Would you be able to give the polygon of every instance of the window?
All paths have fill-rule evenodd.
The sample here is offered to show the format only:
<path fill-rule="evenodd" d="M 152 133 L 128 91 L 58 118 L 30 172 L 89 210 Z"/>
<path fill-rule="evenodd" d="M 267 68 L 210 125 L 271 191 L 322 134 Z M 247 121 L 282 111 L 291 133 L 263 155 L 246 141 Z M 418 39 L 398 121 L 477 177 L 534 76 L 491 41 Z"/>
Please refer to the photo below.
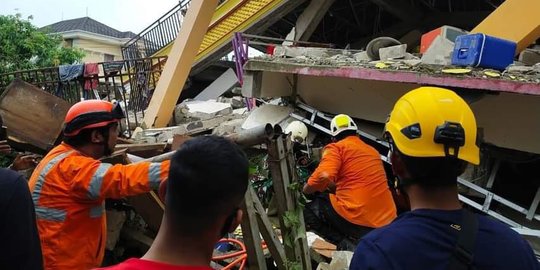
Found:
<path fill-rule="evenodd" d="M 114 55 L 106 54 L 104 54 L 104 62 L 109 62 L 114 61 Z"/>
<path fill-rule="evenodd" d="M 74 47 L 73 46 L 73 39 L 65 39 L 65 47 L 70 48 Z"/>

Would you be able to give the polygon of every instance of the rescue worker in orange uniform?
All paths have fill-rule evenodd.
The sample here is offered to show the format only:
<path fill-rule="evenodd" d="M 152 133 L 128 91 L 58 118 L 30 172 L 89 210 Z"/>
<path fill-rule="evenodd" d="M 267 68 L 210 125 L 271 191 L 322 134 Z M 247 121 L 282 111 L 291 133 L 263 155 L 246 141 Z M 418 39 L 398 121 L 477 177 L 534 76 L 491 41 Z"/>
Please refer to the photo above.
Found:
<path fill-rule="evenodd" d="M 325 148 L 319 165 L 308 180 L 302 191 L 306 194 L 321 193 L 315 195 L 312 201 L 307 204 L 304 213 L 307 230 L 313 230 L 328 241 L 338 245 L 338 249 L 347 250 L 353 249 L 360 238 L 371 230 L 389 224 L 396 216 L 396 209 L 387 180 L 380 154 L 372 147 L 363 142 L 357 134 L 357 126 L 349 116 L 341 114 L 334 117 L 331 122 L 331 130 L 334 142 L 329 144 Z"/>
<path fill-rule="evenodd" d="M 106 221 L 104 203 L 106 198 L 118 198 L 145 193 L 154 188 L 158 188 L 160 183 L 166 179 L 169 169 L 169 162 L 157 163 L 143 162 L 127 165 L 114 165 L 103 163 L 98 159 L 111 154 L 116 144 L 119 120 L 125 117 L 120 105 L 98 100 L 86 100 L 75 104 L 69 110 L 65 118 L 64 141 L 49 152 L 41 161 L 30 178 L 29 184 L 35 208 L 44 261 L 45 269 L 90 269 L 100 266 L 103 258 L 106 240 Z"/>

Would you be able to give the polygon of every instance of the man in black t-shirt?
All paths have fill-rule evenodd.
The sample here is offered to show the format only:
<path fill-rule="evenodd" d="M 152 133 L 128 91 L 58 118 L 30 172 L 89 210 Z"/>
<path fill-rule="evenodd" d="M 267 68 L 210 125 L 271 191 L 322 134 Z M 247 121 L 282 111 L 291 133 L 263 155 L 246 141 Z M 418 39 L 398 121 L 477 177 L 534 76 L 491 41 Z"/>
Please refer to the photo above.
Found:
<path fill-rule="evenodd" d="M 43 269 L 42 254 L 37 230 L 35 214 L 33 202 L 29 191 L 28 184 L 24 177 L 12 170 L 0 168 L 0 252 L 0 269 Z"/>

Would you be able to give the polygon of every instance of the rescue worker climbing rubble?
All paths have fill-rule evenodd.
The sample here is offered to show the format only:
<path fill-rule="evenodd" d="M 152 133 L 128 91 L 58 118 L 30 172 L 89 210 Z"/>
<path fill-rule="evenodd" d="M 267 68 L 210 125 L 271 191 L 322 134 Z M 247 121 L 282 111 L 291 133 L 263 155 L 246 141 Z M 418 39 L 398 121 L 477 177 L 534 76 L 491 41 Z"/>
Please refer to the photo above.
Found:
<path fill-rule="evenodd" d="M 42 246 L 45 269 L 89 269 L 100 266 L 104 253 L 106 238 L 106 222 L 104 204 L 105 198 L 119 198 L 148 192 L 153 188 L 158 188 L 160 183 L 168 176 L 169 162 L 157 163 L 143 162 L 127 165 L 114 165 L 103 163 L 98 159 L 111 154 L 116 144 L 119 120 L 125 117 L 120 105 L 100 100 L 86 100 L 75 104 L 69 110 L 65 118 L 64 141 L 49 152 L 41 161 L 30 178 L 29 184 L 36 213 L 39 233 Z"/>
<path fill-rule="evenodd" d="M 383 226 L 391 222 L 396 216 L 396 208 L 390 191 L 380 155 L 375 149 L 362 141 L 357 134 L 357 126 L 349 116 L 341 114 L 334 117 L 331 122 L 331 131 L 335 142 L 327 145 L 325 148 L 319 165 L 308 180 L 303 190 L 305 194 L 312 194 L 318 192 L 325 192 L 316 195 L 311 202 L 307 204 L 304 213 L 307 230 L 313 230 L 327 240 L 337 245 L 339 249 L 353 249 L 358 239 L 373 229 Z"/>
<path fill-rule="evenodd" d="M 473 112 L 463 99 L 450 90 L 433 87 L 421 87 L 406 94 L 397 101 L 386 125 L 385 135 L 390 145 L 390 158 L 398 190 L 409 198 L 411 211 L 403 214 L 389 225 L 373 231 L 362 238 L 355 252 L 350 265 L 350 270 L 375 269 L 423 269 L 444 270 L 475 269 L 479 270 L 516 269 L 540 269 L 538 262 L 529 244 L 508 226 L 487 217 L 474 214 L 468 210 L 463 209 L 458 198 L 457 177 L 463 173 L 468 163 L 479 164 L 479 149 L 477 145 L 477 127 Z"/>

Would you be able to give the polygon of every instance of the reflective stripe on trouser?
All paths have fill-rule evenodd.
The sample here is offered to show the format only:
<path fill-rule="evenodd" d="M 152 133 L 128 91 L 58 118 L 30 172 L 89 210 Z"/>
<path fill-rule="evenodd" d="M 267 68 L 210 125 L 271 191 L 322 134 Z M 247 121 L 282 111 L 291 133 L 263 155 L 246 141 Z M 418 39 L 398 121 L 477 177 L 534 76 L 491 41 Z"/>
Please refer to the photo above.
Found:
<path fill-rule="evenodd" d="M 43 207 L 39 205 L 39 200 L 45 180 L 45 178 L 48 173 L 56 164 L 67 156 L 72 153 L 72 151 L 60 154 L 49 161 L 43 168 L 39 174 L 33 191 L 32 192 L 32 197 L 35 207 L 36 215 L 38 219 L 43 219 L 53 221 L 61 221 L 65 220 L 66 215 L 66 211 L 62 209 L 56 209 L 47 207 Z"/>

